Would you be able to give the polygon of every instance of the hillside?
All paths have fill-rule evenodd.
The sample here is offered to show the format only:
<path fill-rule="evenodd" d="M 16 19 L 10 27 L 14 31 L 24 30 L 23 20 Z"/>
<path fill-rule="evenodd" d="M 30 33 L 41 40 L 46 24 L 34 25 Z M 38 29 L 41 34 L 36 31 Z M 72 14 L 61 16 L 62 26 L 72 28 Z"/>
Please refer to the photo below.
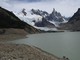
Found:
<path fill-rule="evenodd" d="M 70 29 L 76 31 L 80 31 L 80 7 L 76 13 L 74 13 L 74 14 L 70 19 L 67 24 L 70 24 L 71 25 Z"/>
<path fill-rule="evenodd" d="M 0 8 L 0 29 L 5 28 L 10 28 L 21 29 L 25 29 L 27 33 L 34 33 L 38 32 L 38 30 L 26 23 L 22 21 L 11 12 L 1 7 Z"/>
<path fill-rule="evenodd" d="M 23 21 L 22 21 L 10 11 L 7 10 L 1 7 L 0 8 L 0 40 L 4 40 L 8 39 L 6 40 L 11 39 L 9 40 L 14 39 L 16 39 L 18 37 L 19 38 L 23 36 L 23 37 L 27 35 L 27 34 L 38 33 L 41 31 L 39 30 L 38 30 L 35 28 L 31 26 Z"/>
<path fill-rule="evenodd" d="M 60 29 L 68 30 L 75 31 L 80 31 L 80 7 L 76 13 L 74 13 L 74 14 L 69 20 L 67 23 L 63 24 L 61 24 L 61 28 Z"/>

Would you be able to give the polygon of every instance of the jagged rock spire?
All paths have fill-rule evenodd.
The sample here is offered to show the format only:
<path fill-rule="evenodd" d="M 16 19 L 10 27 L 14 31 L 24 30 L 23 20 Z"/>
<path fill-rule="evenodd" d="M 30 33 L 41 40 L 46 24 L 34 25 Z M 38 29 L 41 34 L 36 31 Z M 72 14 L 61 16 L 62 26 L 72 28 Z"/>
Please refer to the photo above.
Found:
<path fill-rule="evenodd" d="M 80 13 L 80 9 L 79 7 L 77 12 L 78 12 L 79 15 Z"/>
<path fill-rule="evenodd" d="M 27 13 L 24 11 L 27 9 L 23 8 L 22 11 L 22 12 L 24 15 L 25 17 Z"/>
<path fill-rule="evenodd" d="M 55 8 L 53 8 L 52 14 L 55 14 L 56 10 L 55 12 Z"/>

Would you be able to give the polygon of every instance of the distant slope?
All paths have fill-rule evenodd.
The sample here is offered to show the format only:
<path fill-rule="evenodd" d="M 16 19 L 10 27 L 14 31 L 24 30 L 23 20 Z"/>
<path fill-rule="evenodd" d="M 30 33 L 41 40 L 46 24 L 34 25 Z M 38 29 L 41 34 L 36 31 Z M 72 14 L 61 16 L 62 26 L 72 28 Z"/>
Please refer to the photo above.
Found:
<path fill-rule="evenodd" d="M 80 7 L 76 13 L 74 13 L 74 14 L 70 19 L 68 22 L 68 23 L 73 24 L 78 21 L 80 21 Z"/>
<path fill-rule="evenodd" d="M 62 24 L 61 28 L 66 30 L 79 31 L 80 31 L 80 7 L 76 13 L 74 13 L 74 14 L 69 20 L 67 23 L 63 24 Z"/>
<path fill-rule="evenodd" d="M 80 31 L 80 7 L 77 12 L 72 16 L 68 22 L 68 24 L 72 24 L 71 25 L 70 29 L 75 30 L 79 31 L 78 30 Z"/>

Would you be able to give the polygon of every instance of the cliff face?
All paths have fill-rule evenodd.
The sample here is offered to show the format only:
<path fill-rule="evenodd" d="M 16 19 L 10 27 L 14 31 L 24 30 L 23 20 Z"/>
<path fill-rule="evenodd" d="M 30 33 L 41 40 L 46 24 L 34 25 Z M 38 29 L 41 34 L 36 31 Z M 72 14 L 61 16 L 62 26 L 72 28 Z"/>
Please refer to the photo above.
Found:
<path fill-rule="evenodd" d="M 6 29 L 12 28 L 17 29 L 23 29 L 28 33 L 35 33 L 40 31 L 38 30 L 26 23 L 22 21 L 11 12 L 1 7 L 0 8 L 0 29 L 3 29 L 1 30 L 0 31 L 1 32 L 2 32 Z"/>

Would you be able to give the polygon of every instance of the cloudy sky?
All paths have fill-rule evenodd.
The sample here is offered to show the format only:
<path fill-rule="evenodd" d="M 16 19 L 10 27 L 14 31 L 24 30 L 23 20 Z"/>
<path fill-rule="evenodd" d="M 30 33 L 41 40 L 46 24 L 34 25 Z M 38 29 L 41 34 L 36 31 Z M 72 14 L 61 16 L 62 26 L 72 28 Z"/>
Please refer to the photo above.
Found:
<path fill-rule="evenodd" d="M 71 16 L 76 12 L 79 7 L 80 9 L 80 0 L 0 0 L 0 6 L 1 6 L 11 11 L 13 11 L 17 12 L 21 10 L 22 8 L 26 8 L 26 10 L 29 10 L 33 8 L 34 9 L 38 9 L 46 11 L 50 13 L 52 12 L 53 8 L 55 8 L 55 10 L 56 10 L 62 14 L 62 15 L 67 17 Z"/>

